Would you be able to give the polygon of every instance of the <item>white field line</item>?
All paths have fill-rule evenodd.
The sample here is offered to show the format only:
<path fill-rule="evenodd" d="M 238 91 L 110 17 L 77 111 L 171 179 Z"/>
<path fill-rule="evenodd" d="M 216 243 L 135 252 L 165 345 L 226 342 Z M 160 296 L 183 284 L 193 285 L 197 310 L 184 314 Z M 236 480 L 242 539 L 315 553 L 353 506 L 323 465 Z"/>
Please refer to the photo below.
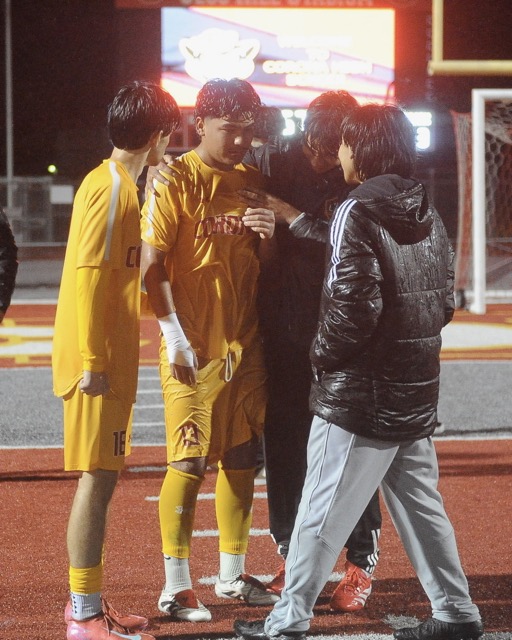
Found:
<path fill-rule="evenodd" d="M 215 500 L 215 493 L 204 493 L 198 495 L 197 500 Z M 267 492 L 255 492 L 253 497 L 256 499 L 267 499 Z M 159 496 L 147 496 L 144 500 L 150 502 L 159 501 Z M 160 470 L 162 468 L 154 468 Z"/>
<path fill-rule="evenodd" d="M 136 404 L 133 409 L 136 411 L 146 410 L 151 409 L 151 410 L 156 409 L 162 409 L 162 411 L 164 407 L 163 403 L 159 403 L 155 404 L 150 404 L 140 405 Z"/>
<path fill-rule="evenodd" d="M 472 441 L 495 440 L 512 440 L 512 430 L 507 432 L 494 434 L 490 432 L 486 434 L 475 436 L 468 435 L 464 436 L 434 437 L 434 441 Z M 62 445 L 0 445 L 0 450 L 36 450 L 63 449 Z M 154 442 L 133 442 L 131 447 L 165 447 L 165 440 Z M 153 427 L 162 426 L 164 422 L 158 421 L 156 422 L 134 422 L 132 425 L 140 427 Z M 512 640 L 512 635 L 505 639 Z M 152 470 L 149 466 L 147 470 Z M 486 636 L 483 640 L 487 640 Z M 132 471 L 132 469 L 127 470 Z"/>
<path fill-rule="evenodd" d="M 137 397 L 138 395 L 155 394 L 161 394 L 162 392 L 160 388 L 156 388 L 154 389 L 138 389 L 137 393 Z M 163 407 L 163 402 L 162 405 Z"/>

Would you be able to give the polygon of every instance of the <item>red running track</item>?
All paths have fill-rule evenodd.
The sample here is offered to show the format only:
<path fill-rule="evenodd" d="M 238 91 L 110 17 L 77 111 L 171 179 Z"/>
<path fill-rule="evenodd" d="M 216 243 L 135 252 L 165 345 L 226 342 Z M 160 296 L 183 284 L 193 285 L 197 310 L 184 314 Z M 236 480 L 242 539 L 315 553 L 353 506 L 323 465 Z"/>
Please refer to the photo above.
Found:
<path fill-rule="evenodd" d="M 0 551 L 0 638 L 12 640 L 54 640 L 65 637 L 63 611 L 67 596 L 67 566 L 65 544 L 65 529 L 77 475 L 62 473 L 62 451 L 54 450 L 0 450 L 0 520 L 2 529 Z M 218 566 L 216 537 L 194 537 L 191 566 L 198 597 L 212 610 L 213 622 L 196 624 L 168 622 L 155 608 L 163 578 L 156 500 L 146 499 L 158 495 L 163 476 L 164 448 L 136 448 L 129 460 L 113 500 L 107 544 L 105 592 L 116 608 L 140 613 L 150 617 L 151 630 L 157 638 L 219 638 L 232 635 L 233 619 L 240 617 L 255 619 L 264 617 L 269 609 L 216 599 L 212 586 L 197 581 L 215 576 Z M 509 632 L 512 628 L 510 540 L 511 536 L 512 448 L 509 440 L 437 441 L 442 476 L 440 483 L 448 512 L 456 529 L 460 552 L 474 598 L 480 608 L 486 624 L 486 632 Z M 429 607 L 384 509 L 381 554 L 372 595 L 364 611 L 354 614 L 335 614 L 328 611 L 328 595 L 335 585 L 330 582 L 319 600 L 311 630 L 312 635 L 392 634 L 388 616 L 414 616 L 421 620 L 429 615 Z M 246 570 L 257 575 L 272 575 L 278 566 L 274 545 L 267 534 L 251 538 Z M 213 500 L 200 500 L 194 529 L 203 531 L 216 528 Z M 255 499 L 253 529 L 268 528 L 265 497 Z M 214 492 L 214 472 L 203 483 L 202 493 Z M 265 487 L 256 486 L 256 492 L 264 491 Z M 161 468 L 144 470 L 145 466 Z M 337 569 L 342 570 L 342 558 Z"/>

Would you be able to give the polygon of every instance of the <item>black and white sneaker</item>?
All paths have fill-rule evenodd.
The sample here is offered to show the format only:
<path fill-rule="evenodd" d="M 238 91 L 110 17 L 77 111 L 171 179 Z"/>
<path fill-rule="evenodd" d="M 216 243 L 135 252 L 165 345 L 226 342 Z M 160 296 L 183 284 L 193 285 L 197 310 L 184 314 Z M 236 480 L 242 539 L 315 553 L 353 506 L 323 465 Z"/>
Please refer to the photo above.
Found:
<path fill-rule="evenodd" d="M 242 574 L 233 581 L 225 581 L 217 577 L 215 587 L 216 597 L 242 600 L 247 604 L 255 606 L 266 605 L 272 605 L 279 600 L 279 596 L 267 590 L 265 585 L 255 578 L 247 574 Z"/>
<path fill-rule="evenodd" d="M 211 613 L 197 598 L 192 588 L 174 594 L 164 591 L 161 594 L 158 603 L 159 610 L 174 619 L 195 622 L 206 622 L 212 619 Z"/>

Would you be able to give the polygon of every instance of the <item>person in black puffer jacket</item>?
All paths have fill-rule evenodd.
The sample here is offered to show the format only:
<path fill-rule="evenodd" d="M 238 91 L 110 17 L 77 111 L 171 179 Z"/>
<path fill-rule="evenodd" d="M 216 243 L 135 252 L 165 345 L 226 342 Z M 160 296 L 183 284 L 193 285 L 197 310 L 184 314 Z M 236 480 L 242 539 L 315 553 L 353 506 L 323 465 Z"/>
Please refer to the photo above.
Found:
<path fill-rule="evenodd" d="M 397 175 L 381 175 L 367 180 L 353 191 L 350 199 L 338 211 L 336 223 L 331 229 L 331 240 L 335 245 L 328 276 L 323 288 L 320 326 L 310 354 L 315 373 L 310 399 L 313 413 L 356 434 L 388 441 L 417 439 L 432 435 L 436 427 L 440 364 L 441 330 L 454 314 L 451 299 L 445 304 L 448 272 L 443 260 L 451 251 L 442 220 L 429 203 L 424 186 L 412 179 L 404 179 Z"/>
<path fill-rule="evenodd" d="M 11 298 L 15 285 L 16 276 L 18 268 L 17 253 L 17 246 L 7 216 L 0 207 L 0 323 L 1 323 L 7 310 L 10 306 Z"/>
<path fill-rule="evenodd" d="M 436 426 L 440 366 L 441 330 L 454 314 L 452 252 L 443 223 L 421 184 L 411 178 L 416 154 L 413 128 L 402 111 L 394 106 L 367 104 L 355 110 L 342 122 L 339 156 L 347 183 L 358 185 L 336 211 L 330 226 L 330 254 L 327 261 L 318 330 L 310 351 L 315 380 L 309 401 L 314 415 L 308 447 L 308 467 L 303 494 L 293 532 L 286 567 L 285 589 L 265 622 L 235 622 L 235 630 L 243 637 L 262 640 L 274 637 L 300 640 L 308 630 L 315 602 L 347 538 L 368 501 L 379 485 L 389 512 L 411 562 L 432 606 L 432 617 L 416 627 L 400 628 L 393 633 L 397 640 L 476 640 L 484 633 L 479 611 L 470 598 L 467 580 L 461 566 L 453 530 L 437 488 L 438 466 L 432 435 Z"/>

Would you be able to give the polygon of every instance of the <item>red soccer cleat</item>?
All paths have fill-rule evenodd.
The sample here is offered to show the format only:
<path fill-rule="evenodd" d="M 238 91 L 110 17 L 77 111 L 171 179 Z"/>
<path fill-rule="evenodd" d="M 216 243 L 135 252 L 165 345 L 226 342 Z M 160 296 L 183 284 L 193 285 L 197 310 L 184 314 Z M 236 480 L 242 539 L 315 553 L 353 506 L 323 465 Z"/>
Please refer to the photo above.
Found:
<path fill-rule="evenodd" d="M 285 562 L 283 562 L 279 568 L 275 576 L 266 586 L 267 591 L 274 593 L 280 597 L 282 591 L 284 587 L 285 579 Z"/>
<path fill-rule="evenodd" d="M 346 570 L 345 575 L 336 588 L 332 595 L 330 602 L 330 607 L 332 611 L 351 612 L 358 611 L 364 608 L 366 602 L 372 591 L 372 577 L 365 571 L 347 560 L 345 567 Z"/>
<path fill-rule="evenodd" d="M 68 622 L 66 640 L 156 640 L 154 636 L 141 631 L 131 632 L 118 626 L 108 615 L 101 613 L 99 616 L 82 621 L 76 621 L 72 619 Z"/>
<path fill-rule="evenodd" d="M 144 617 L 132 614 L 120 614 L 102 597 L 102 612 L 112 620 L 114 624 L 118 626 L 123 630 L 130 632 L 128 633 L 146 629 L 148 625 L 148 619 Z M 66 623 L 73 621 L 72 614 L 71 604 L 68 600 L 65 610 L 64 618 Z"/>

